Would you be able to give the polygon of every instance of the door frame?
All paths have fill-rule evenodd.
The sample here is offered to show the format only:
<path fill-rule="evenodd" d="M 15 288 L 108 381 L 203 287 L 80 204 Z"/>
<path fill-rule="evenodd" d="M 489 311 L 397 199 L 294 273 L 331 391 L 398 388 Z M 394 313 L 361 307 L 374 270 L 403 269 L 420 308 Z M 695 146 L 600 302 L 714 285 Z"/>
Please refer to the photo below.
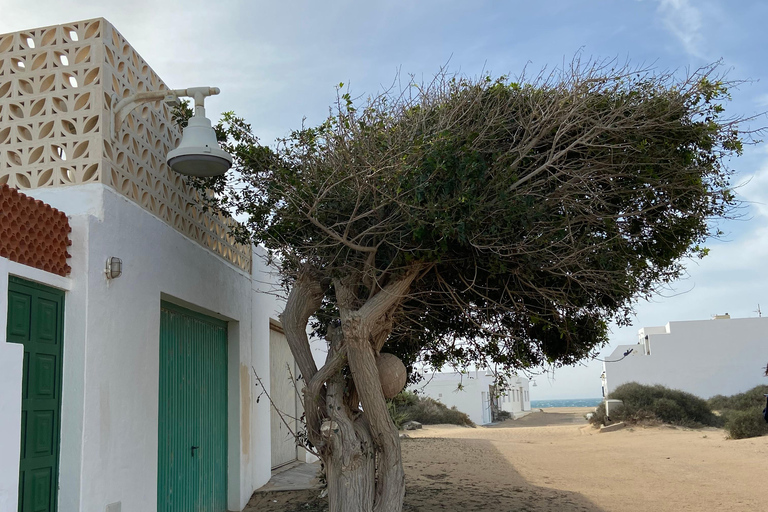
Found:
<path fill-rule="evenodd" d="M 270 380 L 272 376 L 272 366 L 271 337 L 272 331 L 285 336 L 285 332 L 280 322 L 271 318 L 269 320 L 269 328 L 270 334 L 268 342 L 270 345 L 270 359 L 269 363 L 270 373 Z M 270 459 L 270 470 L 274 471 L 281 468 L 299 461 L 299 457 L 300 453 L 298 445 L 295 445 L 295 458 L 290 461 L 281 463 L 273 467 Z M 294 378 L 298 375 L 298 367 L 289 345 L 289 352 L 293 361 L 293 368 L 292 370 Z M 299 418 L 299 402 L 297 397 L 294 404 L 293 418 Z M 270 399 L 270 426 L 271 424 L 271 416 L 275 407 Z M 294 429 L 298 430 L 299 421 L 294 419 Z M 272 446 L 272 432 L 270 432 L 270 455 Z M 272 392 L 270 385 L 270 393 Z"/>
<path fill-rule="evenodd" d="M 8 274 L 6 286 L 4 292 L 7 301 L 5 309 L 2 313 L 5 321 L 2 326 L 5 332 L 6 343 L 25 344 L 9 340 L 8 331 L 9 308 L 10 304 L 9 295 L 14 286 L 26 287 L 39 292 L 43 292 L 52 296 L 59 306 L 59 320 L 56 328 L 59 341 L 58 375 L 56 376 L 55 385 L 58 390 L 56 401 L 57 415 L 54 429 L 55 459 L 53 471 L 51 476 L 52 496 L 52 503 L 51 512 L 57 512 L 60 487 L 59 479 L 61 464 L 63 393 L 64 355 L 64 328 L 66 316 L 66 294 L 65 290 L 20 276 Z M 20 455 L 24 448 L 21 443 L 25 435 L 22 424 L 21 436 L 19 440 L 20 444 Z M 21 503 L 23 489 L 19 488 L 19 493 L 17 497 L 17 503 Z M 19 464 L 19 485 L 21 485 L 21 468 Z M 22 379 L 24 379 L 24 370 L 22 370 Z M 23 412 L 21 420 L 23 423 Z"/>

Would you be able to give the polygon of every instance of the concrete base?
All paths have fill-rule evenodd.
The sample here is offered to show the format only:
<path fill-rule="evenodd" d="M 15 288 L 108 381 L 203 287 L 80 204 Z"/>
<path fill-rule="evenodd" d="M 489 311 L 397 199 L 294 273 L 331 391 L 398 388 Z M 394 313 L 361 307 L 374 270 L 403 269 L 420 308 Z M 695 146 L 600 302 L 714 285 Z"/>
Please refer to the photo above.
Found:
<path fill-rule="evenodd" d="M 623 429 L 626 425 L 622 422 L 618 422 L 610 425 L 600 427 L 600 433 L 604 433 L 611 432 Z"/>
<path fill-rule="evenodd" d="M 255 491 L 256 493 L 278 491 L 293 491 L 318 488 L 322 487 L 319 479 L 321 467 L 320 462 L 310 463 L 305 463 L 297 462 L 278 469 L 274 471 L 268 483 Z"/>

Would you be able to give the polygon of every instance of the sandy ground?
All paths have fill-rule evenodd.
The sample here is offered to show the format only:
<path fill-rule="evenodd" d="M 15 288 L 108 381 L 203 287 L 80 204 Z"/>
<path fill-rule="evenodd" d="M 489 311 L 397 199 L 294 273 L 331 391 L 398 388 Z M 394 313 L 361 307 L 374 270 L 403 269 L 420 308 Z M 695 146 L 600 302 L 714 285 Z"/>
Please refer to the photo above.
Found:
<path fill-rule="evenodd" d="M 638 427 L 602 434 L 585 423 L 583 415 L 589 408 L 557 408 L 536 412 L 524 418 L 488 427 L 468 428 L 445 425 L 427 426 L 422 430 L 410 432 L 402 444 L 407 490 L 405 510 L 413 512 L 457 511 L 592 511 L 766 511 L 765 485 L 768 475 L 768 437 L 742 440 L 727 440 L 724 431 L 716 429 L 693 430 L 669 427 Z M 323 502 L 315 500 L 316 491 L 254 496 L 248 511 L 324 510 Z"/>

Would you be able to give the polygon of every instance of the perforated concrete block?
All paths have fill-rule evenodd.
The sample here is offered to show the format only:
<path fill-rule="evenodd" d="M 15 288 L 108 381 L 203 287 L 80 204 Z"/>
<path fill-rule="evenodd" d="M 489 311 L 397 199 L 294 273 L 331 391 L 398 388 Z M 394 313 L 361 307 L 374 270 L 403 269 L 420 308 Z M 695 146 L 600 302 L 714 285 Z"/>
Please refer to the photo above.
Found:
<path fill-rule="evenodd" d="M 0 183 L 19 189 L 70 186 L 88 183 L 104 183 L 164 221 L 186 236 L 248 272 L 252 268 L 250 247 L 237 244 L 229 234 L 230 220 L 198 207 L 194 190 L 166 165 L 166 154 L 178 145 L 181 133 L 171 116 L 170 108 L 161 101 L 141 105 L 124 120 L 115 137 L 111 132 L 112 108 L 122 99 L 137 92 L 169 89 L 166 85 L 117 30 L 105 18 L 94 19 L 0 35 Z"/>

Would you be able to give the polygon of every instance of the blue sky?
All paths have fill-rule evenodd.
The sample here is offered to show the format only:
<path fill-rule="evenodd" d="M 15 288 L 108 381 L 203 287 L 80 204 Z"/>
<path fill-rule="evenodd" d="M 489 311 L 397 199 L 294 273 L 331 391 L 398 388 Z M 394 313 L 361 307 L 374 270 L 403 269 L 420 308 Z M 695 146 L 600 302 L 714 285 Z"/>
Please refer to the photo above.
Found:
<path fill-rule="evenodd" d="M 327 114 L 339 81 L 348 85 L 353 96 L 370 94 L 389 86 L 397 73 L 428 78 L 445 65 L 470 76 L 485 72 L 516 75 L 526 68 L 531 71 L 560 66 L 578 54 L 599 59 L 611 58 L 682 73 L 719 60 L 731 79 L 750 80 L 736 90 L 726 112 L 747 116 L 768 110 L 768 63 L 760 40 L 768 14 L 768 2 L 757 0 L 651 0 L 433 1 L 233 1 L 125 1 L 0 0 L 0 33 L 98 17 L 107 17 L 172 89 L 206 85 L 221 87 L 222 94 L 206 102 L 210 116 L 231 109 L 247 119 L 266 144 L 298 127 L 305 116 L 308 124 L 320 122 Z M 732 317 L 756 317 L 757 304 L 768 314 L 768 152 L 765 145 L 748 148 L 744 156 L 734 161 L 740 198 L 747 201 L 744 219 L 721 224 L 726 239 L 709 243 L 710 257 L 689 264 L 689 276 L 667 293 L 639 306 L 633 327 L 612 330 L 612 346 L 635 342 L 638 327 L 665 324 L 669 321 L 706 319 L 716 313 L 730 313 Z M 591 397 L 600 396 L 600 363 L 595 362 L 538 376 L 531 399 Z M 766 126 L 768 119 L 764 115 L 750 126 Z"/>

